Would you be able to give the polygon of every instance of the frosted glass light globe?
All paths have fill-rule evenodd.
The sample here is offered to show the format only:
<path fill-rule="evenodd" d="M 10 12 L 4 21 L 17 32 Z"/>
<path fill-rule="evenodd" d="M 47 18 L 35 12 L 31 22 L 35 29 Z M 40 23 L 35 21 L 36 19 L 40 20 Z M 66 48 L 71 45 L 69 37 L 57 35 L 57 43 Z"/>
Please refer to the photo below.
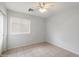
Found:
<path fill-rule="evenodd" d="M 42 13 L 46 12 L 47 10 L 45 8 L 41 8 L 38 10 Z"/>

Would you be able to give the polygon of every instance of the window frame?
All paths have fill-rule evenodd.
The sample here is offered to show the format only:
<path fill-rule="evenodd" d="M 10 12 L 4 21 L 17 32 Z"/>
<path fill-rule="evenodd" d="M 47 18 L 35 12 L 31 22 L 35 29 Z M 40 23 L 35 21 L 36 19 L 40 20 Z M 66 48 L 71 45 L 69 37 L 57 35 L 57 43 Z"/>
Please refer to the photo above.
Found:
<path fill-rule="evenodd" d="M 10 16 L 10 34 L 30 34 L 31 32 L 31 20 L 24 18 L 16 16 Z M 26 32 L 19 32 L 21 31 L 17 32 L 13 32 L 12 28 L 13 26 L 11 25 L 13 25 L 12 21 L 13 19 L 11 18 L 17 18 L 21 20 L 26 20 L 30 23 L 28 23 L 29 27 L 28 25 L 28 31 Z M 21 22 L 20 26 L 22 24 Z M 16 24 L 18 24 L 17 22 Z"/>

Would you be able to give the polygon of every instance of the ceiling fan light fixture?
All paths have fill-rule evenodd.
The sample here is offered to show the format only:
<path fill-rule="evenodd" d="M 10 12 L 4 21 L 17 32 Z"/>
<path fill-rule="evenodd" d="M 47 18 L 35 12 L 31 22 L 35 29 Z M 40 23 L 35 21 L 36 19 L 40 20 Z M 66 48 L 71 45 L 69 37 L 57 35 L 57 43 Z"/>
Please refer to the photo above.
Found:
<path fill-rule="evenodd" d="M 47 9 L 43 8 L 39 8 L 39 10 L 42 14 L 43 13 L 47 11 Z"/>

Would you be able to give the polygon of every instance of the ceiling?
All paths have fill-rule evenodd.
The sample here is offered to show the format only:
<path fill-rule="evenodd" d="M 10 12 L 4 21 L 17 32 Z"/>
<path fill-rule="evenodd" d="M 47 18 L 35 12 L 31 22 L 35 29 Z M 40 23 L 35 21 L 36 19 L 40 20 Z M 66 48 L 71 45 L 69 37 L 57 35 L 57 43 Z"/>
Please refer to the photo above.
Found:
<path fill-rule="evenodd" d="M 50 3 L 55 6 L 52 6 L 46 10 L 48 11 L 44 13 L 39 12 L 37 8 L 35 7 L 37 3 L 38 2 L 4 2 L 5 5 L 7 9 L 14 11 L 23 13 L 27 13 L 27 9 L 29 8 L 33 8 L 35 10 L 29 14 L 41 17 L 48 17 L 52 15 L 54 13 L 64 8 L 65 7 L 70 7 L 68 8 L 73 7 L 79 6 L 79 3 L 77 2 L 68 2 L 70 3 L 66 2 L 60 2 L 62 3 L 58 2 L 54 3 L 56 2 L 52 3 L 54 2 L 48 2 Z"/>

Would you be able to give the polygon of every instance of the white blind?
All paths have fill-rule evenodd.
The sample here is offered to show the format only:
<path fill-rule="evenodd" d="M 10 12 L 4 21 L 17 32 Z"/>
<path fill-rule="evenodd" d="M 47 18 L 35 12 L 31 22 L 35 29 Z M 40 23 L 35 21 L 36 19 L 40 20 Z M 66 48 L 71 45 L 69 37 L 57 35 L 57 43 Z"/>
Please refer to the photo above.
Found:
<path fill-rule="evenodd" d="M 10 32 L 13 34 L 21 34 L 26 33 L 30 33 L 30 24 L 31 24 L 30 20 L 18 17 L 10 16 Z"/>

